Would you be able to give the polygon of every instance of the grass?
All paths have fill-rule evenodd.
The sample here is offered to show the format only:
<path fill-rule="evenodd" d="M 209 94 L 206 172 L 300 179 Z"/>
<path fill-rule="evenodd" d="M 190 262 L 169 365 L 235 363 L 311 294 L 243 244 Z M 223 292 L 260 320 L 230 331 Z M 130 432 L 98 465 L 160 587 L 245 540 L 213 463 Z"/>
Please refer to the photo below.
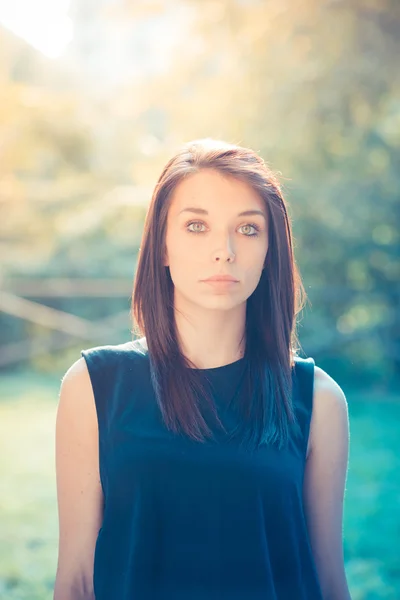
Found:
<path fill-rule="evenodd" d="M 351 428 L 351 442 L 349 468 L 345 507 L 344 531 L 345 535 L 345 554 L 348 579 L 352 586 L 352 600 L 400 599 L 400 564 L 398 558 L 398 545 L 400 538 L 400 467 L 399 438 L 400 404 L 392 401 L 386 402 L 381 398 L 373 402 L 352 401 L 348 396 Z"/>
<path fill-rule="evenodd" d="M 57 539 L 58 533 L 54 457 L 54 433 L 58 391 L 60 378 L 26 374 L 3 376 L 0 381 L 2 401 L 0 405 L 0 600 L 51 600 L 57 559 Z M 400 537 L 400 464 L 399 441 L 400 404 L 384 397 L 363 399 L 362 393 L 348 395 L 351 429 L 350 462 L 345 502 L 344 539 L 346 569 L 353 600 L 395 600 L 400 598 L 400 564 L 398 560 L 398 541 Z"/>
<path fill-rule="evenodd" d="M 59 383 L 49 377 L 44 381 L 34 377 L 20 376 L 1 378 L 2 400 L 0 404 L 0 529 L 1 533 L 0 556 L 0 598 L 6 600 L 51 600 L 57 557 L 58 529 L 54 472 L 54 434 L 58 388 Z"/>

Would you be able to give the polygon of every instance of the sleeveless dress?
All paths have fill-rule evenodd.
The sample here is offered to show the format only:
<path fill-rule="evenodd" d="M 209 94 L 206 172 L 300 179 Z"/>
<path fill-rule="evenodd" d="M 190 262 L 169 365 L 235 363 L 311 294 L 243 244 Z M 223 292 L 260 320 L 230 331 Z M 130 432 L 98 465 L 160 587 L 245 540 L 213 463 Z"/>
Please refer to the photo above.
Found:
<path fill-rule="evenodd" d="M 292 372 L 294 405 L 301 432 L 284 450 L 264 444 L 256 451 L 243 450 L 238 443 L 210 440 L 202 444 L 171 432 L 164 426 L 151 383 L 149 358 L 145 338 L 118 345 L 101 346 L 80 351 L 87 364 L 94 393 L 99 429 L 99 469 L 104 498 L 104 515 L 95 550 L 93 583 L 96 600 L 322 600 L 303 510 L 302 487 L 312 407 L 314 360 L 297 358 Z M 199 369 L 211 384 L 219 416 L 228 425 L 232 415 L 230 400 L 241 380 L 244 358 L 230 364 L 210 369 Z"/>

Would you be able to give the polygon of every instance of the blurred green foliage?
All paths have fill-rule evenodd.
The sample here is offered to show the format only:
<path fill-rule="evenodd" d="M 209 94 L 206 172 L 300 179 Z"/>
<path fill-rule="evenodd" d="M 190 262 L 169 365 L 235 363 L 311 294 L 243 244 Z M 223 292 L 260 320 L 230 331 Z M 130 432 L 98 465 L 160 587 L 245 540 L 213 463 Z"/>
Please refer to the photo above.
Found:
<path fill-rule="evenodd" d="M 127 77 L 121 84 L 97 86 L 91 94 L 90 85 L 72 77 L 62 64 L 38 68 L 39 58 L 21 43 L 0 31 L 5 43 L 0 59 L 3 76 L 0 133 L 2 138 L 1 219 L 2 287 L 12 291 L 16 277 L 123 278 L 131 287 L 146 207 L 162 166 L 182 141 L 198 137 L 220 137 L 255 148 L 282 176 L 283 188 L 290 205 L 299 263 L 311 304 L 304 312 L 299 331 L 304 352 L 312 356 L 335 377 L 357 386 L 360 381 L 383 388 L 397 383 L 400 371 L 400 203 L 398 191 L 400 184 L 400 71 L 398 67 L 400 4 L 394 0 L 360 0 L 293 3 L 221 0 L 192 0 L 187 3 L 187 33 L 183 42 L 172 47 L 169 68 L 135 82 Z M 169 14 L 163 3 L 125 2 L 104 13 L 92 5 L 93 19 L 105 26 L 115 26 L 114 14 L 133 24 L 146 26 L 151 46 L 151 25 Z M 45 304 L 55 303 L 68 313 L 103 318 L 103 301 L 30 297 Z M 29 325 L 0 313 L 3 343 L 22 341 L 30 334 Z M 107 300 L 109 314 L 126 309 L 129 294 Z M 129 318 L 117 334 L 122 342 L 129 336 Z M 16 75 L 14 67 L 21 59 L 26 67 Z M 95 343 L 108 343 L 100 334 Z"/>

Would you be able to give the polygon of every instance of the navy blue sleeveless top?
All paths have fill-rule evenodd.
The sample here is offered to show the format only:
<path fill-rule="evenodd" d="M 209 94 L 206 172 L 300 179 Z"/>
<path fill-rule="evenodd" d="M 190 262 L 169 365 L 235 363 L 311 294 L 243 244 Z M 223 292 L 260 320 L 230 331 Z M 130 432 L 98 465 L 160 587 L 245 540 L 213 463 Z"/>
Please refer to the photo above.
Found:
<path fill-rule="evenodd" d="M 301 432 L 282 450 L 265 444 L 255 451 L 246 450 L 237 443 L 211 440 L 201 443 L 169 431 L 163 423 L 152 386 L 146 340 L 142 340 L 81 350 L 89 372 L 94 393 L 99 429 L 99 466 L 104 499 L 104 515 L 95 550 L 93 583 L 96 600 L 322 600 L 303 510 L 302 488 L 312 407 L 314 360 L 297 358 L 292 372 L 294 405 Z M 240 381 L 244 363 L 244 358 L 230 364 L 211 369 L 200 369 L 211 383 L 218 413 L 223 423 L 229 423 L 232 396 Z"/>

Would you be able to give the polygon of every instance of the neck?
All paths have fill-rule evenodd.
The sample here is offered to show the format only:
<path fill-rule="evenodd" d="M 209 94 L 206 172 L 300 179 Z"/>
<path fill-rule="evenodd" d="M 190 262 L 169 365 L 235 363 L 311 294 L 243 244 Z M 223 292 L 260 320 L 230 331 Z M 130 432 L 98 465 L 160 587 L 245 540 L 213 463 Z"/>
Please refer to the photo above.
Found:
<path fill-rule="evenodd" d="M 232 363 L 243 357 L 245 348 L 245 329 L 246 303 L 229 310 L 214 310 L 204 309 L 197 307 L 179 306 L 175 305 L 175 321 L 178 338 L 182 353 L 191 361 L 196 368 L 204 369 L 217 367 Z"/>

